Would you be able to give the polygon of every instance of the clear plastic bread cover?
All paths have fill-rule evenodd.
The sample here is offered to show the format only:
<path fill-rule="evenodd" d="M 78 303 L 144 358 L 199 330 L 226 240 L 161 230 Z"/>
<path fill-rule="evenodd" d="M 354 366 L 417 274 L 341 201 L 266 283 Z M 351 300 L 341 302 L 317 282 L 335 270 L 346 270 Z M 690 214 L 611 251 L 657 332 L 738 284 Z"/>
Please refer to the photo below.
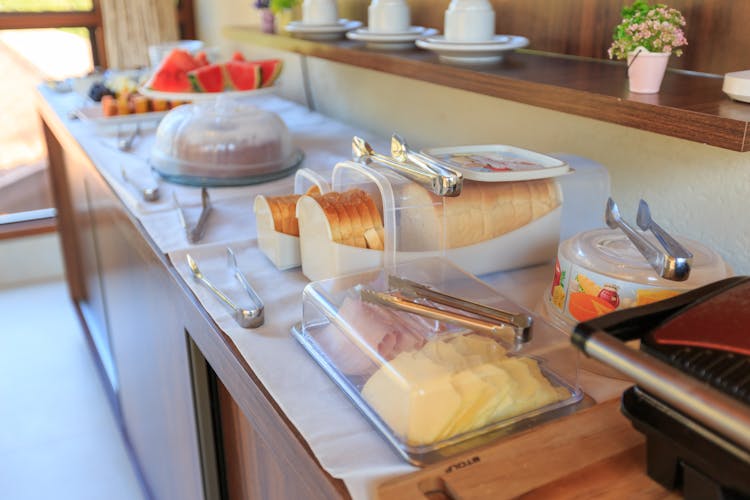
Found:
<path fill-rule="evenodd" d="M 415 281 L 452 295 L 509 311 L 529 313 L 486 284 L 439 256 L 397 264 L 389 268 L 310 283 L 303 291 L 303 324 L 295 333 L 299 341 L 395 448 L 407 459 L 447 447 L 501 428 L 530 424 L 533 420 L 568 408 L 583 397 L 578 385 L 578 358 L 566 335 L 540 317 L 534 317 L 530 342 L 515 346 L 511 335 L 489 336 L 439 321 L 362 301 L 359 292 L 364 288 L 387 292 L 389 274 Z"/>
<path fill-rule="evenodd" d="M 293 151 L 292 141 L 286 125 L 275 113 L 263 110 L 242 99 L 219 98 L 176 107 L 163 118 L 157 130 L 155 144 L 152 150 L 151 161 L 158 172 L 170 175 L 202 176 L 223 178 L 257 176 L 273 174 L 288 167 L 288 163 Z"/>
<path fill-rule="evenodd" d="M 417 237 L 417 233 L 424 233 L 426 228 L 420 227 L 418 232 L 416 225 L 427 219 L 421 216 L 427 211 L 443 211 L 442 199 L 435 196 L 415 196 L 426 191 L 411 181 L 387 168 L 375 165 L 367 166 L 349 161 L 339 163 L 334 167 L 332 175 L 332 191 L 345 191 L 349 189 L 361 189 L 368 193 L 375 202 L 383 217 L 384 239 L 384 266 L 388 268 L 409 260 L 445 254 L 445 232 L 437 228 L 430 228 L 436 237 L 431 238 Z"/>

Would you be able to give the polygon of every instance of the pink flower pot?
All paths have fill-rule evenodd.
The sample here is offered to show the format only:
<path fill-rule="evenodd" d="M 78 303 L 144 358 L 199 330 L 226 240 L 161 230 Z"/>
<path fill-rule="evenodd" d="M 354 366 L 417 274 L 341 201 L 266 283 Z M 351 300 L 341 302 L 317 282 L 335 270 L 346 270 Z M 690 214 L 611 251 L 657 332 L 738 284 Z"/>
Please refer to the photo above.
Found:
<path fill-rule="evenodd" d="M 664 76 L 671 53 L 662 53 L 650 52 L 643 50 L 637 50 L 628 54 L 628 68 L 629 88 L 631 92 L 649 94 L 658 93 Z"/>
<path fill-rule="evenodd" d="M 263 8 L 265 9 L 260 9 L 261 31 L 265 33 L 276 33 L 275 20 L 275 16 L 273 12 L 267 8 Z"/>

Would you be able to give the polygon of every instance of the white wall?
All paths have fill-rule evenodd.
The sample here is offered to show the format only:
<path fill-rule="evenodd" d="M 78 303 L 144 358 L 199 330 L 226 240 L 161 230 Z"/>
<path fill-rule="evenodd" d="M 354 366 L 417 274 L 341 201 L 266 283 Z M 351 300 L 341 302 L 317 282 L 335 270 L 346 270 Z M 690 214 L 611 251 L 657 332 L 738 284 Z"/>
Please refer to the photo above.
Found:
<path fill-rule="evenodd" d="M 750 211 L 750 153 L 737 153 L 701 144 L 513 102 L 317 59 L 308 59 L 312 104 L 322 113 L 370 130 L 385 137 L 397 130 L 416 147 L 447 145 L 497 143 L 519 146 L 542 152 L 562 152 L 588 157 L 606 166 L 612 178 L 612 193 L 626 219 L 634 222 L 638 202 L 641 197 L 649 202 L 655 219 L 664 227 L 678 234 L 698 240 L 717 250 L 738 274 L 750 274 L 750 217 L 746 216 Z M 253 51 L 261 57 L 282 56 L 286 62 L 280 95 L 305 103 L 299 67 L 301 58 L 285 53 L 237 45 L 222 39 L 217 21 L 231 19 L 225 24 L 243 24 L 229 12 L 236 9 L 254 14 L 248 4 L 230 0 L 209 7 L 221 14 L 205 27 L 201 24 L 201 36 L 210 43 Z M 208 7 L 208 0 L 198 0 L 199 12 Z M 603 211 L 604 207 L 591 207 Z"/>
<path fill-rule="evenodd" d="M 10 239 L 0 240 L 0 257 L 2 257 L 2 266 L 0 266 L 0 289 L 10 288 L 34 283 L 64 279 L 64 272 L 59 237 L 57 233 L 44 234 Z"/>

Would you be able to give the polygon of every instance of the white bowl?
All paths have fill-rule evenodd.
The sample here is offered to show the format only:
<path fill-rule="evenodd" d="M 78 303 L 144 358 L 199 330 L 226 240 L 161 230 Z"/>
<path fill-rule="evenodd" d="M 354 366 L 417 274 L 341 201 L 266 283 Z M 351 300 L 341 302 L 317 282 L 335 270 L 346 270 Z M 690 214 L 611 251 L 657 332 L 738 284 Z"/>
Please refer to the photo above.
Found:
<path fill-rule="evenodd" d="M 750 103 L 750 70 L 743 71 L 733 72 L 725 74 L 722 90 L 730 97 L 735 100 Z"/>

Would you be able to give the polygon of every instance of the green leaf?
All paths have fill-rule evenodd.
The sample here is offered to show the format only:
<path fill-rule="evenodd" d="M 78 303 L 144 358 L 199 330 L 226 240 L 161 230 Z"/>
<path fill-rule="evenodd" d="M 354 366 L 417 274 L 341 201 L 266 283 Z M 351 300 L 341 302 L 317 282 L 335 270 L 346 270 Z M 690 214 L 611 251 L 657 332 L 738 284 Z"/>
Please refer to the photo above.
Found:
<path fill-rule="evenodd" d="M 269 5 L 271 10 L 275 13 L 281 12 L 283 10 L 290 9 L 301 3 L 301 0 L 271 0 Z"/>

